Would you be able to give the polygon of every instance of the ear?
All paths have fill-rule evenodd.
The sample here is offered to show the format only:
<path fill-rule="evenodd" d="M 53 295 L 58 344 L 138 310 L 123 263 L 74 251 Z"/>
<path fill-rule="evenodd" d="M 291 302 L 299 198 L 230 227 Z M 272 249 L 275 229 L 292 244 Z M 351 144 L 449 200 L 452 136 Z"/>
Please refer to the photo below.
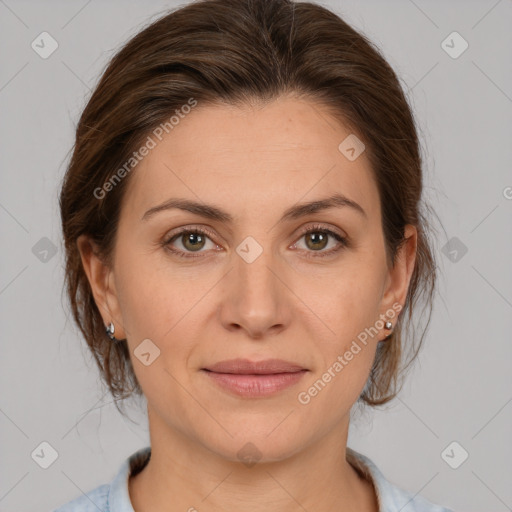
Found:
<path fill-rule="evenodd" d="M 77 240 L 77 245 L 81 258 L 82 264 L 92 290 L 93 296 L 96 304 L 103 319 L 104 325 L 107 326 L 112 322 L 115 328 L 114 336 L 119 339 L 124 339 L 126 336 L 122 321 L 122 317 L 115 285 L 113 271 L 100 257 L 96 244 L 86 235 L 81 235 Z"/>
<path fill-rule="evenodd" d="M 410 225 L 406 225 L 404 229 L 404 235 L 406 239 L 402 246 L 397 251 L 394 266 L 389 271 L 381 305 L 383 315 L 389 309 L 397 311 L 396 306 L 398 303 L 403 309 L 406 298 L 410 282 L 415 265 L 417 250 L 417 230 L 415 226 Z M 396 324 L 396 319 L 391 323 Z"/>

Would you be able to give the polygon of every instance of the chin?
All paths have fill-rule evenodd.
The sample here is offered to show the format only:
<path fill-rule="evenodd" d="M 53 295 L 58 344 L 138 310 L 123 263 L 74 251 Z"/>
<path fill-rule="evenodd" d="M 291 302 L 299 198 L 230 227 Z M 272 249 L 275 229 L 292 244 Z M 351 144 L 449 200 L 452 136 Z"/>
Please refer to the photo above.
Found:
<path fill-rule="evenodd" d="M 293 456 L 308 444 L 304 437 L 304 429 L 300 430 L 290 423 L 285 429 L 284 425 L 288 420 L 279 425 L 283 418 L 278 421 L 264 421 L 255 426 L 253 419 L 240 423 L 236 426 L 224 424 L 225 428 L 234 436 L 230 437 L 222 428 L 222 433 L 217 429 L 215 434 L 205 432 L 202 443 L 206 448 L 226 460 L 234 462 L 241 462 L 249 467 L 257 463 L 267 463 L 281 461 Z"/>

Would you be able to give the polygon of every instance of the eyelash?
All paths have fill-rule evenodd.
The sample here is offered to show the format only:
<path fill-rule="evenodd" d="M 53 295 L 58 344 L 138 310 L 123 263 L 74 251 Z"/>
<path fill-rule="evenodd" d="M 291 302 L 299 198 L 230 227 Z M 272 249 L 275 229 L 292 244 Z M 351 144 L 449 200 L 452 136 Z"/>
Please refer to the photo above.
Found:
<path fill-rule="evenodd" d="M 330 256 L 344 248 L 350 247 L 347 239 L 341 236 L 337 233 L 320 225 L 315 225 L 308 228 L 301 233 L 298 240 L 311 233 L 319 233 L 326 234 L 339 242 L 338 247 L 325 251 L 305 251 L 308 253 L 316 253 L 313 255 L 309 254 L 305 257 L 314 258 Z M 211 239 L 213 235 L 211 232 L 203 228 L 183 228 L 177 232 L 167 238 L 161 244 L 165 249 L 179 257 L 187 259 L 201 257 L 201 253 L 195 254 L 189 253 L 185 253 L 172 247 L 170 244 L 184 234 L 197 234 L 204 235 Z"/>

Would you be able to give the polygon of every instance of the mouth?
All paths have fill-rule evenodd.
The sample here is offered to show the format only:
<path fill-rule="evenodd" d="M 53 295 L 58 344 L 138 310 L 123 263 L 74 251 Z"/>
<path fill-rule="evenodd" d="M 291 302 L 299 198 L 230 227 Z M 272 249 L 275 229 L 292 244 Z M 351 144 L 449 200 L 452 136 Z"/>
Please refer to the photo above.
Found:
<path fill-rule="evenodd" d="M 235 359 L 216 363 L 200 370 L 211 379 L 222 389 L 232 394 L 243 397 L 254 398 L 273 395 L 297 383 L 309 370 L 295 363 L 276 359 L 271 359 L 255 362 L 244 359 Z"/>
<path fill-rule="evenodd" d="M 205 368 L 203 370 L 219 373 L 229 374 L 250 375 L 266 375 L 298 372 L 307 369 L 295 363 L 279 359 L 269 359 L 255 362 L 245 359 L 233 359 L 216 363 Z"/>

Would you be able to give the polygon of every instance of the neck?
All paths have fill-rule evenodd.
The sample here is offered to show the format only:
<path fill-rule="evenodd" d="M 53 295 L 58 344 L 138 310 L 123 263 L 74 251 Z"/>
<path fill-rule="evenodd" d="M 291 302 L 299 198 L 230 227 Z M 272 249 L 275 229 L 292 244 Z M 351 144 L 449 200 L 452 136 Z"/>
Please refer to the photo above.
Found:
<path fill-rule="evenodd" d="M 363 512 L 378 512 L 377 502 L 373 485 L 362 477 L 346 460 L 346 444 L 348 429 L 348 420 L 341 431 L 332 432 L 303 449 L 283 459 L 270 461 L 263 458 L 253 465 L 227 459 L 177 431 L 162 430 L 150 422 L 151 458 L 143 470 L 129 480 L 130 496 L 135 512 L 152 512 L 241 510 L 245 512 L 294 512 L 299 509 L 320 512 L 346 512 L 356 510 Z"/>

